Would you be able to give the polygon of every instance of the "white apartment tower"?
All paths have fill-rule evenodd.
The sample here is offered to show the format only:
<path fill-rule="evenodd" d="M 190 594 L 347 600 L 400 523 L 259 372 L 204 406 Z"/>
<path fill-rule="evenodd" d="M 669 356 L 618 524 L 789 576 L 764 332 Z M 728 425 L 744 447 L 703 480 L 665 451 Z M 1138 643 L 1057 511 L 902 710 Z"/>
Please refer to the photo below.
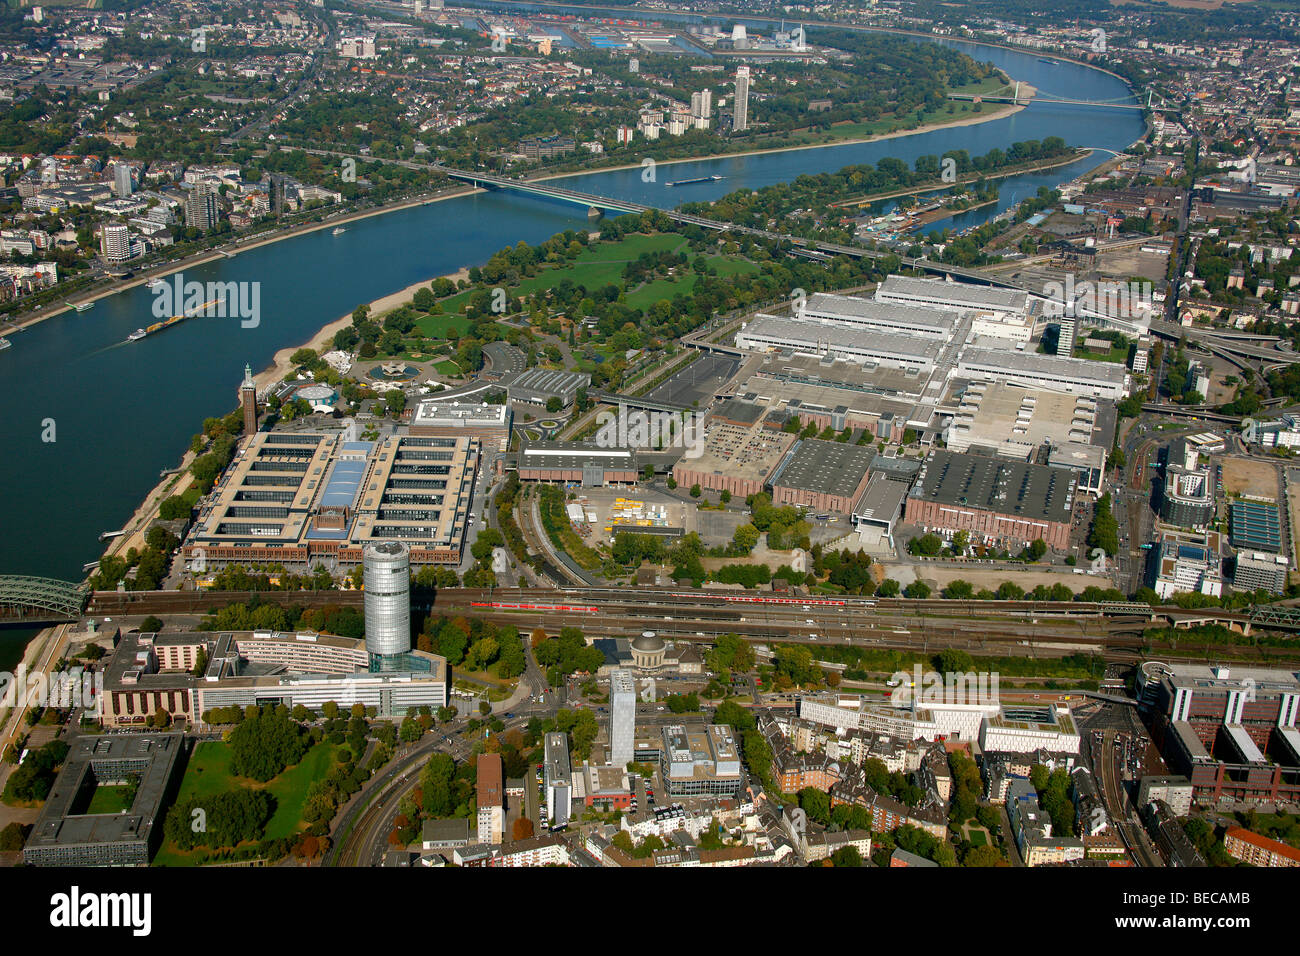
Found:
<path fill-rule="evenodd" d="M 740 66 L 737 70 L 735 84 L 735 97 L 733 121 L 733 132 L 740 132 L 748 128 L 748 105 L 750 74 L 748 66 Z"/>

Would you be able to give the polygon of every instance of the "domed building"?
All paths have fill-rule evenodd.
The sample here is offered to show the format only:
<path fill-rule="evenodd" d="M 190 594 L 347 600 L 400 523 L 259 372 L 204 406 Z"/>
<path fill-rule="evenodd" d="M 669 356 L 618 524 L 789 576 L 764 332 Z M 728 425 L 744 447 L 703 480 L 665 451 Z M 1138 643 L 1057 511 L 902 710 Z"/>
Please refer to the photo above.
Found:
<path fill-rule="evenodd" d="M 629 647 L 632 657 L 634 666 L 639 669 L 650 670 L 657 670 L 663 666 L 667 649 L 665 641 L 652 631 L 645 631 L 638 637 L 632 640 Z"/>

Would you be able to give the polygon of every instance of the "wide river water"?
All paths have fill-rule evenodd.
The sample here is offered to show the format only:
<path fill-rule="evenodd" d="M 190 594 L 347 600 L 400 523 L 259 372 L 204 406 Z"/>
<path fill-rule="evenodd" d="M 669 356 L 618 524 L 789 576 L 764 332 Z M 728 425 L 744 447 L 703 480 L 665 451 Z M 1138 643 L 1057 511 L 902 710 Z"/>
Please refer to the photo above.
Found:
<path fill-rule="evenodd" d="M 233 410 L 244 365 L 265 369 L 277 350 L 307 342 L 322 326 L 362 304 L 409 285 L 482 262 L 505 245 L 538 242 L 562 230 L 588 226 L 584 207 L 512 193 L 484 193 L 398 211 L 350 223 L 340 236 L 324 230 L 254 249 L 185 272 L 186 279 L 261 282 L 261 323 L 245 329 L 237 318 L 196 319 L 136 343 L 124 342 L 131 330 L 150 323 L 153 294 L 142 285 L 100 300 L 86 313 L 68 312 L 10 336 L 14 347 L 0 353 L 0 376 L 10 406 L 0 420 L 0 447 L 7 449 L 7 463 L 0 471 L 0 574 L 26 574 L 80 580 L 82 565 L 101 554 L 100 531 L 121 528 L 165 468 L 174 467 L 204 418 Z M 1122 151 L 1145 131 L 1139 110 L 1038 103 L 1014 115 L 985 123 L 909 135 L 883 141 L 681 163 L 659 170 L 658 183 L 643 183 L 640 168 L 580 175 L 563 181 L 572 189 L 664 207 L 721 196 L 731 190 L 790 181 L 799 176 L 897 156 L 910 164 L 918 156 L 962 147 L 973 157 L 1018 141 L 1060 136 L 1072 145 Z M 1113 102 L 1130 95 L 1123 81 L 1100 71 L 1066 62 L 1045 62 L 1033 54 L 957 42 L 953 45 L 1038 88 L 1040 95 Z M 984 221 L 1045 185 L 1055 186 L 1110 158 L 1097 153 L 1068 167 L 1002 180 L 999 203 L 934 225 L 962 227 Z M 12 669 L 31 630 L 0 630 L 0 669 Z M 671 188 L 664 181 L 722 174 L 721 181 Z M 48 419 L 53 419 L 56 441 L 42 441 Z"/>

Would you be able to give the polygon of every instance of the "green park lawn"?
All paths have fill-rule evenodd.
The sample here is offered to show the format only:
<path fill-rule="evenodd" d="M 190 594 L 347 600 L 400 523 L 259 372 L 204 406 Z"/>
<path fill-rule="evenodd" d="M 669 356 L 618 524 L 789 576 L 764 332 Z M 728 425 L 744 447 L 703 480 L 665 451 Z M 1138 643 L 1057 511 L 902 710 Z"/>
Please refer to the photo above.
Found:
<path fill-rule="evenodd" d="M 235 776 L 230 769 L 232 753 L 229 745 L 223 742 L 205 741 L 198 744 L 190 758 L 177 797 L 178 804 L 194 796 L 214 795 L 237 787 L 268 790 L 275 798 L 276 807 L 266 827 L 265 839 L 289 838 L 300 829 L 307 788 L 312 781 L 324 778 L 335 762 L 335 745 L 323 742 L 312 747 L 299 763 L 265 783 Z M 198 848 L 188 853 L 179 852 L 168 840 L 154 858 L 154 865 L 183 866 L 200 864 L 210 852 L 210 848 Z"/>
<path fill-rule="evenodd" d="M 599 242 L 587 248 L 574 260 L 562 266 L 543 269 L 536 275 L 522 280 L 507 290 L 511 297 L 522 297 L 551 288 L 567 279 L 592 291 L 611 284 L 621 286 L 624 266 L 648 252 L 680 251 L 688 245 L 683 237 L 670 233 L 651 234 L 633 234 L 613 243 Z M 469 326 L 465 318 L 455 315 L 468 303 L 472 290 L 465 290 L 438 302 L 440 312 L 418 320 L 417 325 L 425 335 L 444 338 L 446 328 L 453 326 L 462 332 Z M 662 299 L 670 299 L 679 292 L 689 294 L 698 279 L 693 273 L 688 273 L 669 279 L 660 279 L 628 293 L 628 303 L 635 308 L 645 308 Z M 707 260 L 722 276 L 757 271 L 758 265 L 738 257 L 712 256 Z"/>

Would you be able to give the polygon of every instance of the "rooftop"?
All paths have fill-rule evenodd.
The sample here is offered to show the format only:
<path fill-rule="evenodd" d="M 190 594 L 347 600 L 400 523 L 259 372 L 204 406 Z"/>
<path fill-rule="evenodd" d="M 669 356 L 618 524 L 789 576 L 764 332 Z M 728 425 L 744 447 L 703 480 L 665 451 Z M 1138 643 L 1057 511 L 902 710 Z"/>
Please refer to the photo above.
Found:
<path fill-rule="evenodd" d="M 844 497 L 854 496 L 876 454 L 874 447 L 814 439 L 807 439 L 797 442 L 771 479 L 771 485 Z"/>
<path fill-rule="evenodd" d="M 1059 468 L 936 450 L 925 460 L 910 497 L 1026 518 L 1059 522 L 1070 522 L 1076 478 L 1072 472 Z"/>

